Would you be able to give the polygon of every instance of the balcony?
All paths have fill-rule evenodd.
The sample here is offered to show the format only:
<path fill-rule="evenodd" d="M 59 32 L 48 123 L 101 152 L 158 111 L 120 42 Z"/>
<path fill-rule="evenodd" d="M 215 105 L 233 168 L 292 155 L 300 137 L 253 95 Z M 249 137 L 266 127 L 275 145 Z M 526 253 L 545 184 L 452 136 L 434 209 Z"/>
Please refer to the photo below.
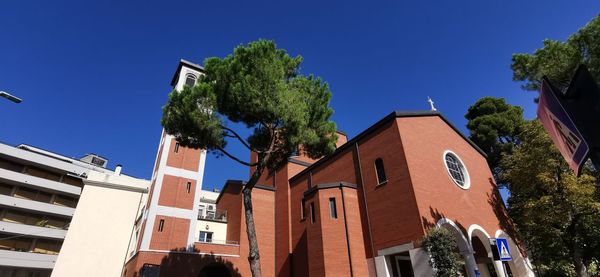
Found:
<path fill-rule="evenodd" d="M 39 212 L 45 214 L 56 215 L 66 217 L 72 217 L 74 213 L 75 209 L 73 208 L 47 203 L 26 199 L 4 195 L 0 195 L 0 206 L 12 207 L 29 211 L 34 212 Z"/>
<path fill-rule="evenodd" d="M 227 211 L 225 210 L 215 210 L 203 212 L 202 210 L 199 210 L 198 216 L 198 220 L 205 220 L 209 221 L 222 222 L 226 223 L 227 221 Z"/>
<path fill-rule="evenodd" d="M 67 230 L 61 229 L 43 227 L 12 222 L 0 221 L 0 232 L 21 235 L 26 235 L 34 237 L 46 238 L 63 240 L 66 236 Z"/>
<path fill-rule="evenodd" d="M 57 258 L 57 255 L 42 254 L 36 253 L 26 252 L 22 252 L 6 250 L 0 250 L 0 266 L 13 267 L 31 268 L 44 269 L 51 269 L 53 268 Z"/>
<path fill-rule="evenodd" d="M 15 184 L 22 185 L 36 189 L 67 194 L 73 196 L 79 196 L 81 193 L 81 188 L 76 186 L 46 179 L 29 175 L 0 168 L 0 181 L 9 184 Z"/>

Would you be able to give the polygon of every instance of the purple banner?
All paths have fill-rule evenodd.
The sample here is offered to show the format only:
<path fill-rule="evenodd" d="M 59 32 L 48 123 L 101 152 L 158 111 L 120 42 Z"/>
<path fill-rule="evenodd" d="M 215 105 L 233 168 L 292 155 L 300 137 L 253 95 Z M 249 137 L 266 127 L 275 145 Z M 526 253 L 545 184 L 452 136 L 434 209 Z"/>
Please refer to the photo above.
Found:
<path fill-rule="evenodd" d="M 589 151 L 589 147 L 581 134 L 559 101 L 549 84 L 544 80 L 542 84 L 537 115 L 549 135 L 560 152 L 576 175 L 579 175 L 581 167 L 586 160 Z"/>

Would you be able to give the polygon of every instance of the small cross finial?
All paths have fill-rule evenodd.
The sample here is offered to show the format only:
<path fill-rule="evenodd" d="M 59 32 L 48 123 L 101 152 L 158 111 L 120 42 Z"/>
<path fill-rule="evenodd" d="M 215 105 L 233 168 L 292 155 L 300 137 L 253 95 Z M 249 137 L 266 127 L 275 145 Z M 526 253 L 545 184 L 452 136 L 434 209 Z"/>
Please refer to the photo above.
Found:
<path fill-rule="evenodd" d="M 430 105 L 431 109 L 431 111 L 437 111 L 437 109 L 435 108 L 433 100 L 428 96 L 428 101 Z"/>

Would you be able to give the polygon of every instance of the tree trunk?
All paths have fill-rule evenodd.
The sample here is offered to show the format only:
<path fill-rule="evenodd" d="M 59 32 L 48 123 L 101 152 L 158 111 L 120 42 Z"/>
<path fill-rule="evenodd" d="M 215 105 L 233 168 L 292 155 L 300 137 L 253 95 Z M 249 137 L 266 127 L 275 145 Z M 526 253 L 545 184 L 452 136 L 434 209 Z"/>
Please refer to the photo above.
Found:
<path fill-rule="evenodd" d="M 252 175 L 250 179 L 245 185 L 242 192 L 243 194 L 243 200 L 245 212 L 246 228 L 249 244 L 249 254 L 248 259 L 250 266 L 252 277 L 262 277 L 261 270 L 259 249 L 257 240 L 254 220 L 251 194 L 253 188 L 256 184 L 262 173 L 263 168 L 260 164 Z"/>
<path fill-rule="evenodd" d="M 587 267 L 583 261 L 580 249 L 576 246 L 573 252 L 573 260 L 575 268 L 576 274 L 576 276 L 581 277 L 588 277 L 589 275 L 587 269 Z"/>

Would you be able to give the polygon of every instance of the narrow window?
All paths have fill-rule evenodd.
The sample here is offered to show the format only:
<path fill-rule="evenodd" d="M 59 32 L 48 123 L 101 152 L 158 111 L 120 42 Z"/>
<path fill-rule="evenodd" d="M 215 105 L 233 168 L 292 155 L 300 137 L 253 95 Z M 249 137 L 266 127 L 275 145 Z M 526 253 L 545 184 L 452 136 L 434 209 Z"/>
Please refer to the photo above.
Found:
<path fill-rule="evenodd" d="M 315 215 L 314 202 L 311 202 L 310 205 L 311 221 L 313 223 L 315 223 L 316 219 Z"/>
<path fill-rule="evenodd" d="M 329 198 L 330 213 L 330 217 L 333 219 L 337 219 L 337 214 L 336 199 L 334 198 Z"/>
<path fill-rule="evenodd" d="M 158 230 L 158 232 L 162 232 L 164 227 L 164 219 L 161 219 L 159 223 Z"/>
<path fill-rule="evenodd" d="M 305 199 L 302 199 L 301 204 L 301 219 L 305 219 L 306 218 L 305 205 Z"/>
<path fill-rule="evenodd" d="M 174 150 L 175 153 L 178 153 L 180 144 L 177 142 L 176 142 Z"/>
<path fill-rule="evenodd" d="M 384 166 L 383 161 L 381 158 L 377 158 L 375 161 L 376 172 L 378 180 L 378 184 L 380 185 L 385 183 L 388 181 L 386 176 Z"/>
<path fill-rule="evenodd" d="M 187 193 L 190 193 L 191 191 L 191 182 L 188 181 L 187 184 L 186 189 Z"/>

